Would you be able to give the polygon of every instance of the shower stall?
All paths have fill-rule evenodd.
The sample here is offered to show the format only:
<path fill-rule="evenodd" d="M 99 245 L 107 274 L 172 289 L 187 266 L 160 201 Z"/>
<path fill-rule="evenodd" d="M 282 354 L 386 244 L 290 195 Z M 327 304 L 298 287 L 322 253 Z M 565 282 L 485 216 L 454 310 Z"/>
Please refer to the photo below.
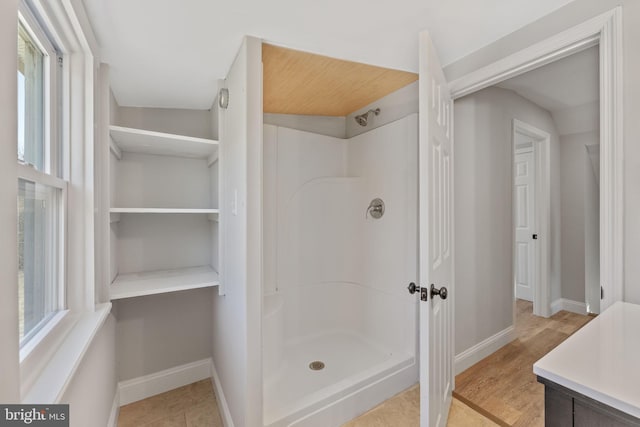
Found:
<path fill-rule="evenodd" d="M 264 124 L 263 203 L 264 208 L 263 311 L 263 417 L 265 426 L 329 426 L 340 425 L 418 381 L 417 350 L 417 300 L 407 292 L 406 285 L 417 278 L 417 196 L 418 114 L 409 115 L 348 139 L 337 138 L 269 124 Z M 367 117 L 357 117 L 357 124 L 367 125 Z"/>

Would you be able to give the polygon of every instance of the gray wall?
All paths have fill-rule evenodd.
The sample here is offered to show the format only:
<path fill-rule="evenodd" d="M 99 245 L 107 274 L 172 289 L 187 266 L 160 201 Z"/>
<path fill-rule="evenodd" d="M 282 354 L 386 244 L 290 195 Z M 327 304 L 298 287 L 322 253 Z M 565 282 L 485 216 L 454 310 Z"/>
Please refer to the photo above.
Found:
<path fill-rule="evenodd" d="M 305 131 L 338 138 L 346 138 L 346 117 L 308 115 L 284 114 L 264 113 L 264 123 L 276 126 Z"/>
<path fill-rule="evenodd" d="M 562 286 L 561 293 L 562 298 L 582 303 L 585 302 L 585 292 L 586 274 L 585 251 L 578 249 L 585 248 L 586 243 L 587 221 L 586 210 L 587 190 L 594 191 L 591 181 L 587 181 L 588 177 L 594 179 L 591 165 L 585 161 L 587 156 L 585 146 L 599 143 L 599 132 L 589 132 L 561 136 L 560 141 L 561 187 L 561 282 Z M 591 172 L 591 177 L 586 173 Z"/>
<path fill-rule="evenodd" d="M 212 120 L 213 114 L 208 110 L 193 110 L 179 109 L 127 107 L 120 106 L 115 116 L 116 121 L 112 120 L 112 124 L 128 127 L 138 128 L 155 131 L 185 135 L 204 138 L 211 138 L 215 137 L 212 132 L 216 131 L 217 123 L 214 127 Z"/>
<path fill-rule="evenodd" d="M 110 89 L 110 124 L 156 131 L 161 132 L 173 133 L 197 137 L 218 139 L 218 110 L 217 97 L 210 110 L 155 108 L 134 107 L 120 106 Z"/>
<path fill-rule="evenodd" d="M 139 377 L 184 364 L 211 357 L 211 335 L 212 303 L 214 288 L 205 288 L 186 291 L 124 299 L 115 301 L 113 313 L 117 321 L 115 346 L 116 350 L 117 376 L 120 381 Z"/>
<path fill-rule="evenodd" d="M 71 422 L 71 427 L 100 426 L 107 425 L 116 391 L 117 386 L 115 362 L 115 319 L 110 315 L 96 335 L 63 396 L 60 402 L 70 404 Z"/>
<path fill-rule="evenodd" d="M 226 81 L 230 93 L 245 93 L 246 97 L 240 102 L 230 102 L 227 110 L 223 110 L 220 118 L 225 127 L 221 129 L 224 135 L 224 140 L 220 147 L 223 160 L 221 178 L 227 190 L 223 195 L 220 206 L 221 216 L 224 220 L 223 256 L 221 266 L 225 295 L 213 297 L 212 345 L 213 360 L 233 424 L 237 427 L 257 426 L 261 424 L 262 416 L 261 331 L 262 302 L 260 289 L 262 285 L 260 247 L 260 230 L 262 210 L 262 118 L 261 89 L 262 85 L 261 62 L 261 41 L 247 36 L 230 70 Z M 237 195 L 236 211 L 232 209 L 233 201 Z"/>
<path fill-rule="evenodd" d="M 109 90 L 109 118 L 110 124 L 119 124 L 120 122 L 120 118 L 119 113 L 121 108 L 118 104 L 111 90 Z"/>
<path fill-rule="evenodd" d="M 17 0 L 5 0 L 0 3 L 0 49 L 3 59 L 0 63 L 0 114 L 1 119 L 0 134 L 0 193 L 0 219 L 4 232 L 17 229 L 17 211 L 16 207 L 17 193 L 16 171 L 17 147 L 17 111 L 16 107 L 17 91 L 16 77 L 17 63 Z M 0 336 L 3 342 L 0 348 L 0 403 L 14 403 L 19 401 L 18 320 L 18 290 L 16 284 L 18 262 L 15 238 L 1 238 L 0 243 L 0 282 L 2 286 L 0 301 Z M 16 236 L 15 231 L 8 235 Z"/>
<path fill-rule="evenodd" d="M 497 60 L 572 27 L 619 5 L 623 5 L 623 47 L 624 63 L 623 67 L 624 139 L 624 237 L 624 299 L 629 302 L 640 303 L 640 263 L 636 261 L 640 250 L 640 194 L 635 183 L 640 182 L 640 122 L 637 118 L 640 107 L 640 81 L 637 77 L 640 73 L 640 51 L 637 47 L 637 42 L 640 38 L 640 2 L 636 0 L 576 0 L 547 16 L 489 45 L 446 67 L 445 72 L 448 80 L 450 81 Z"/>
<path fill-rule="evenodd" d="M 551 247 L 552 298 L 559 298 L 559 228 L 560 218 L 558 185 L 553 185 L 558 179 L 558 137 L 553 119 L 548 112 L 511 91 L 492 87 L 455 101 L 455 205 L 456 248 L 455 269 L 456 280 L 455 317 L 456 330 L 455 349 L 456 355 L 513 324 L 513 290 L 512 255 L 513 240 L 512 219 L 512 120 L 516 118 L 551 134 L 552 183 L 551 234 L 553 239 Z"/>

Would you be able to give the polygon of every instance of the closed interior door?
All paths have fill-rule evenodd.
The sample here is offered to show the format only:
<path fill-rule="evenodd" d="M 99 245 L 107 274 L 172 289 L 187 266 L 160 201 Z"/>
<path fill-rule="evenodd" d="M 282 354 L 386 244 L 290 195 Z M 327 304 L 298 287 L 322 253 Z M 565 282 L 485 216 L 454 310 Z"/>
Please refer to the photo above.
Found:
<path fill-rule="evenodd" d="M 535 255 L 535 156 L 532 141 L 529 146 L 523 149 L 516 149 L 514 164 L 514 209 L 515 241 L 515 262 L 514 269 L 516 298 L 533 302 L 536 272 Z"/>

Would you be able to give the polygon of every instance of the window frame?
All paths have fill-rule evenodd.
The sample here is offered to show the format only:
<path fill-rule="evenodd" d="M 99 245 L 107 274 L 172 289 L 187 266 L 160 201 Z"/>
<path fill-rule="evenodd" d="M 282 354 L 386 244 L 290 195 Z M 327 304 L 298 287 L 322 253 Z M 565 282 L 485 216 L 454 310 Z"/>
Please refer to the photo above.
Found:
<path fill-rule="evenodd" d="M 45 55 L 43 75 L 43 106 L 44 166 L 42 171 L 17 159 L 17 180 L 21 179 L 46 185 L 60 190 L 58 217 L 57 262 L 58 311 L 49 318 L 27 342 L 19 343 L 20 391 L 21 399 L 29 398 L 30 393 L 50 387 L 40 381 L 45 374 L 49 364 L 63 345 L 65 337 L 69 336 L 81 315 L 82 310 L 89 307 L 69 307 L 69 292 L 84 292 L 81 286 L 70 287 L 67 270 L 70 266 L 68 245 L 69 233 L 74 227 L 68 227 L 70 169 L 69 168 L 71 149 L 70 133 L 64 123 L 69 123 L 72 112 L 69 86 L 71 71 L 64 63 L 69 51 L 58 38 L 55 48 L 51 19 L 41 19 L 47 16 L 40 4 L 27 0 L 19 0 L 17 20 L 29 34 Z M 48 32 L 44 30 L 41 22 L 46 23 Z M 41 20 L 35 18 L 34 9 Z"/>
<path fill-rule="evenodd" d="M 59 59 L 62 57 L 40 25 L 28 6 L 24 1 L 20 1 L 18 11 L 18 28 L 22 27 L 36 45 L 44 53 L 43 64 L 43 171 L 38 170 L 33 165 L 17 160 L 17 175 L 16 180 L 21 179 L 53 188 L 59 191 L 56 222 L 55 226 L 56 236 L 48 242 L 47 252 L 53 255 L 52 263 L 55 276 L 51 278 L 57 294 L 54 304 L 58 309 L 42 320 L 36 329 L 24 334 L 23 340 L 19 343 L 21 363 L 26 360 L 47 335 L 54 332 L 57 325 L 68 315 L 66 272 L 67 257 L 66 246 L 67 201 L 68 181 L 64 179 L 62 167 L 64 157 L 68 155 L 68 144 L 64 143 L 59 132 L 59 123 L 63 113 L 60 109 L 60 84 Z"/>
<path fill-rule="evenodd" d="M 60 57 L 58 52 L 25 2 L 20 0 L 18 12 L 19 26 L 23 27 L 40 50 L 44 53 L 43 76 L 43 105 L 44 167 L 43 173 L 59 177 L 61 172 L 58 161 L 62 147 L 57 133 L 59 113 L 56 102 L 59 96 L 58 92 L 58 77 L 57 62 Z M 30 166 L 19 161 L 20 166 Z"/>
<path fill-rule="evenodd" d="M 45 306 L 45 316 L 31 329 L 27 333 L 25 330 L 19 345 L 22 348 L 28 346 L 29 341 L 38 335 L 39 331 L 46 327 L 47 323 L 55 317 L 57 313 L 66 309 L 64 305 L 64 297 L 65 283 L 60 281 L 59 269 L 63 266 L 64 254 L 60 254 L 56 246 L 62 237 L 60 231 L 61 222 L 61 217 L 64 213 L 64 207 L 62 204 L 62 190 L 58 188 L 50 186 L 46 186 L 47 189 L 58 190 L 54 195 L 45 190 L 41 182 L 26 180 L 19 178 L 19 180 L 33 184 L 33 189 L 25 189 L 25 199 L 30 195 L 36 200 L 43 200 L 52 208 L 46 212 L 47 216 L 45 220 L 49 226 L 47 230 L 46 242 L 48 243 L 45 253 L 45 257 L 44 261 L 46 282 L 44 288 L 45 292 L 54 295 L 44 299 L 46 303 L 50 304 L 51 311 L 47 313 L 47 307 Z M 23 190 L 19 189 L 19 194 Z"/>
<path fill-rule="evenodd" d="M 37 339 L 33 339 L 21 350 L 18 345 L 18 293 L 16 288 L 9 305 L 16 305 L 10 312 L 15 318 L 15 341 L 9 344 L 16 355 L 8 369 L 17 369 L 19 374 L 8 378 L 17 382 L 19 396 L 15 399 L 25 403 L 59 403 L 96 335 L 108 317 L 112 307 L 107 294 L 96 298 L 96 286 L 107 286 L 95 277 L 95 244 L 103 244 L 103 237 L 95 234 L 95 201 L 99 199 L 101 177 L 94 175 L 96 170 L 94 143 L 104 137 L 107 128 L 95 127 L 99 123 L 94 115 L 101 112 L 95 102 L 105 96 L 96 86 L 101 68 L 99 57 L 100 50 L 82 2 L 73 0 L 17 0 L 18 11 L 24 19 L 32 19 L 64 60 L 60 67 L 53 67 L 58 74 L 57 101 L 52 110 L 60 114 L 51 127 L 59 138 L 58 145 L 64 155 L 54 150 L 49 158 L 59 175 L 37 175 L 50 183 L 65 186 L 62 203 L 66 208 L 66 221 L 61 229 L 64 239 L 63 247 L 66 258 L 63 268 L 66 290 L 66 310 L 62 310 L 41 330 Z M 29 166 L 13 168 L 19 163 L 12 159 L 3 159 L 13 172 L 8 177 L 22 174 L 30 181 L 37 171 Z M 14 242 L 4 242 L 1 249 L 16 254 Z M 17 276 L 17 256 L 12 256 L 11 270 Z M 10 233 L 17 235 L 18 221 L 11 221 Z M 17 178 L 11 192 L 17 197 L 18 184 Z M 4 152 L 17 154 L 15 148 Z"/>

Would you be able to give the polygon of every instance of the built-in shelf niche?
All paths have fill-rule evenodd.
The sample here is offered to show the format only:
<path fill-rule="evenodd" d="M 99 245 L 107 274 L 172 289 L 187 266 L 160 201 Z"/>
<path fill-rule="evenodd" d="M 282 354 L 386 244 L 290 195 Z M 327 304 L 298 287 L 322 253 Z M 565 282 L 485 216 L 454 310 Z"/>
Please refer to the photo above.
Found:
<path fill-rule="evenodd" d="M 118 275 L 111 286 L 111 299 L 113 300 L 164 293 L 215 286 L 219 285 L 218 273 L 210 266 L 202 266 L 168 270 L 162 270 L 150 272 L 123 274 Z"/>
<path fill-rule="evenodd" d="M 218 223 L 210 220 L 208 214 L 156 213 L 118 213 L 120 221 L 111 224 L 112 264 L 115 268 L 112 272 L 111 299 L 117 299 L 205 287 L 218 285 L 217 261 Z"/>
<path fill-rule="evenodd" d="M 207 218 L 211 221 L 218 221 L 219 209 L 192 209 L 170 208 L 110 208 L 111 219 L 111 223 L 119 222 L 121 218 L 121 214 L 207 214 Z"/>
<path fill-rule="evenodd" d="M 122 152 L 128 152 L 160 155 L 193 158 L 202 158 L 207 159 L 210 165 L 217 159 L 218 147 L 218 141 L 216 140 L 187 136 L 111 125 L 110 132 L 112 143 L 110 147 L 113 153 L 121 160 Z"/>
<path fill-rule="evenodd" d="M 115 125 L 110 125 L 110 176 L 111 198 L 110 218 L 111 232 L 111 300 L 215 286 L 219 284 L 217 268 L 218 262 L 218 140 Z"/>
<path fill-rule="evenodd" d="M 111 213 L 167 213 L 169 209 L 184 213 L 217 213 L 217 164 L 218 142 L 212 139 L 198 138 L 116 126 L 111 126 L 112 155 L 112 192 Z"/>
<path fill-rule="evenodd" d="M 219 213 L 219 209 L 191 209 L 157 208 L 111 208 L 110 211 L 112 213 L 143 213 L 141 214 L 150 213 L 173 213 L 177 214 L 181 213 L 186 214 L 195 214 L 200 213 L 215 214 Z"/>

